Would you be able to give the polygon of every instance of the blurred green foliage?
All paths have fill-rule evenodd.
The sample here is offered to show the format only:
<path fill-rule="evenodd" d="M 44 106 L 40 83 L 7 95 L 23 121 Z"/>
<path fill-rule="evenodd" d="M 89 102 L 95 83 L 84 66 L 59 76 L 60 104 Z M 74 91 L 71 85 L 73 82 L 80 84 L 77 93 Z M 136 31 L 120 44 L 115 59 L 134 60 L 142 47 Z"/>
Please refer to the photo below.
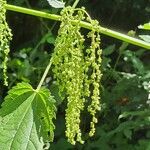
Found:
<path fill-rule="evenodd" d="M 89 125 L 90 118 L 84 111 L 82 115 L 83 123 L 81 126 L 85 135 L 84 139 L 86 141 L 84 145 L 77 144 L 76 146 L 73 146 L 68 143 L 65 136 L 65 123 L 64 118 L 66 104 L 61 99 L 58 95 L 58 88 L 53 81 L 53 76 L 51 71 L 46 79 L 45 84 L 51 91 L 57 101 L 58 110 L 57 115 L 55 137 L 54 143 L 51 143 L 50 149 L 55 150 L 116 150 L 150 150 L 150 100 L 148 99 L 150 79 L 150 52 L 144 49 L 123 43 L 114 39 L 102 36 L 103 60 L 102 68 L 103 72 L 102 87 L 102 111 L 97 115 L 99 119 L 97 126 L 96 134 L 93 138 L 89 138 L 87 134 L 89 129 L 84 127 Z M 7 94 L 7 90 L 20 81 L 30 82 L 35 87 L 38 82 L 50 58 L 53 51 L 55 39 L 60 23 L 52 21 L 12 12 L 7 13 L 8 22 L 12 30 L 14 36 L 11 45 L 11 52 L 8 65 L 9 84 L 8 88 L 4 87 L 2 83 L 2 71 L 0 71 L 0 77 L 1 81 L 0 86 L 0 97 L 1 103 L 4 96 Z M 131 29 L 135 30 L 139 33 L 144 35 L 145 31 L 138 30 L 136 26 L 148 22 L 150 18 L 150 0 L 104 0 L 106 1 L 98 0 L 83 0 L 79 3 L 79 7 L 84 5 L 92 17 L 98 19 L 102 25 L 110 27 L 126 32 Z M 55 9 L 49 6 L 46 0 L 36 0 L 38 1 L 30 0 L 16 0 L 14 1 L 8 0 L 8 3 L 21 6 L 45 11 L 56 14 L 60 12 L 60 9 Z M 72 4 L 74 0 L 66 0 L 66 4 Z M 86 34 L 86 30 L 82 31 Z M 0 70 L 2 67 L 0 64 Z"/>

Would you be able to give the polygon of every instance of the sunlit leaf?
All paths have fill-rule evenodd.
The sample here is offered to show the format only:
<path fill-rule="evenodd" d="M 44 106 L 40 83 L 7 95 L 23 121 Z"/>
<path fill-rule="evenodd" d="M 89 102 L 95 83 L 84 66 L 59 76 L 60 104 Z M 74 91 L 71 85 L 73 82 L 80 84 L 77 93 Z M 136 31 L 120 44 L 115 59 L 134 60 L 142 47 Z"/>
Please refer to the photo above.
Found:
<path fill-rule="evenodd" d="M 61 2 L 57 0 L 47 0 L 49 4 L 50 5 L 55 8 L 62 8 L 66 5 L 65 4 L 64 2 Z"/>
<path fill-rule="evenodd" d="M 33 89 L 29 84 L 25 83 L 20 83 L 11 90 L 10 89 L 8 96 L 6 96 L 5 101 L 2 106 L 0 110 L 0 149 L 3 150 L 17 150 L 21 149 L 22 150 L 42 150 L 44 145 L 44 142 L 53 140 L 54 135 L 53 131 L 55 127 L 52 121 L 53 118 L 55 118 L 55 111 L 56 109 L 54 105 L 54 100 L 52 96 L 51 98 L 50 92 L 46 89 L 40 89 L 38 92 Z"/>
<path fill-rule="evenodd" d="M 146 42 L 150 43 L 150 35 L 139 35 L 140 38 Z"/>
<path fill-rule="evenodd" d="M 150 30 L 150 22 L 148 23 L 143 24 L 145 25 L 139 25 L 138 28 L 141 29 Z"/>

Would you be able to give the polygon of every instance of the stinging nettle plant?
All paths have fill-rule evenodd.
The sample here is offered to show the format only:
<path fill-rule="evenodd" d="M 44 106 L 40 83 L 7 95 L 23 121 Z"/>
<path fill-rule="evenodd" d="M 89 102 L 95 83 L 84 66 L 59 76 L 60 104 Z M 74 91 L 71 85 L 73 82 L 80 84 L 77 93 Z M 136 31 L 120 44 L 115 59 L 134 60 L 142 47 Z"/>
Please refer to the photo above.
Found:
<path fill-rule="evenodd" d="M 67 105 L 65 118 L 66 120 L 66 136 L 69 142 L 74 145 L 77 142 L 84 143 L 82 136 L 82 129 L 80 128 L 81 120 L 81 113 L 86 107 L 91 117 L 89 136 L 93 136 L 95 132 L 95 125 L 98 121 L 95 114 L 101 109 L 100 98 L 100 83 L 102 74 L 101 71 L 101 55 L 102 51 L 100 48 L 100 32 L 109 36 L 115 37 L 139 46 L 149 49 L 150 45 L 144 42 L 105 28 L 101 27 L 96 20 L 92 20 L 84 8 L 75 8 L 79 0 L 76 0 L 73 7 L 65 7 L 61 12 L 61 16 L 47 14 L 47 13 L 36 11 L 6 4 L 6 0 L 0 0 L 0 52 L 3 56 L 3 68 L 4 84 L 8 86 L 6 73 L 7 71 L 7 64 L 9 49 L 9 43 L 12 37 L 11 31 L 8 26 L 6 20 L 6 8 L 11 10 L 42 17 L 49 18 L 60 21 L 61 23 L 57 38 L 56 37 L 54 52 L 36 89 L 34 89 L 29 83 L 19 83 L 9 91 L 7 96 L 5 98 L 0 111 L 0 149 L 10 149 L 14 150 L 19 149 L 23 150 L 30 149 L 42 150 L 46 142 L 52 142 L 54 138 L 54 132 L 55 126 L 52 119 L 56 119 L 56 112 L 55 99 L 47 88 L 42 86 L 45 79 L 51 67 L 59 90 L 59 95 L 63 98 L 67 100 Z M 64 3 L 56 0 L 48 0 L 51 6 L 59 8 L 64 6 Z M 91 30 L 85 37 L 81 30 L 81 26 Z M 63 97 L 65 92 L 65 98 Z"/>
<path fill-rule="evenodd" d="M 66 135 L 70 143 L 74 145 L 77 141 L 83 144 L 82 136 L 82 132 L 80 128 L 80 115 L 83 110 L 86 103 L 90 104 L 87 109 L 92 117 L 90 127 L 89 136 L 93 136 L 95 132 L 95 124 L 97 123 L 96 112 L 100 110 L 100 82 L 102 74 L 101 73 L 101 55 L 102 51 L 100 48 L 100 39 L 99 30 L 100 26 L 96 20 L 92 20 L 85 10 L 84 8 L 65 7 L 61 12 L 61 24 L 55 44 L 54 52 L 36 89 L 33 89 L 31 85 L 27 83 L 19 83 L 9 91 L 0 110 L 0 149 L 35 149 L 39 150 L 43 149 L 44 143 L 48 141 L 52 142 L 54 137 L 54 131 L 55 127 L 53 123 L 53 119 L 56 119 L 56 112 L 55 101 L 49 90 L 47 88 L 41 87 L 51 66 L 53 71 L 56 82 L 59 87 L 59 94 L 66 93 L 67 102 L 66 117 L 65 115 L 66 123 Z M 3 62 L 4 82 L 7 86 L 6 66 L 9 49 L 9 42 L 12 36 L 5 19 L 5 6 L 6 2 L 5 0 L 1 0 L 0 10 L 1 16 L 0 28 L 1 32 L 0 37 L 0 42 L 1 53 L 5 52 L 5 57 Z M 89 46 L 85 45 L 85 38 L 83 34 L 82 36 L 80 22 L 83 21 L 89 22 L 93 27 L 87 36 L 90 42 Z M 75 25 L 73 20 L 78 22 Z"/>

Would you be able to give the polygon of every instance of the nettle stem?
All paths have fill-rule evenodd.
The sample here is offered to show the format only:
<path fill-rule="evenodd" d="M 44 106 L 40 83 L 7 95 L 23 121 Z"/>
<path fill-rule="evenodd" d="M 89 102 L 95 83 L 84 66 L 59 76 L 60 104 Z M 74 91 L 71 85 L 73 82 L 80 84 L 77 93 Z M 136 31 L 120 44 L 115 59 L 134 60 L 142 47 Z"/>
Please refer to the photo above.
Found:
<path fill-rule="evenodd" d="M 121 33 L 116 31 L 111 30 L 103 27 L 100 27 L 99 30 L 99 32 L 105 35 L 118 39 L 137 46 L 145 48 L 149 50 L 150 50 L 150 44 L 141 40 L 137 39 Z M 40 17 L 54 20 L 60 21 L 60 18 L 61 16 L 53 14 L 51 14 L 44 12 L 31 9 L 20 7 L 12 5 L 6 4 L 6 9 L 9 10 L 22 13 L 26 14 Z M 81 21 L 80 24 L 81 27 L 91 30 L 92 29 L 92 25 L 89 23 Z M 76 6 L 79 1 L 80 0 L 76 0 L 74 4 L 73 3 L 73 7 L 77 7 Z M 78 24 L 79 22 L 74 20 L 72 21 L 74 24 Z"/>
<path fill-rule="evenodd" d="M 47 66 L 41 79 L 36 89 L 37 93 L 39 91 L 48 73 L 52 64 L 52 56 L 51 58 L 48 65 Z"/>

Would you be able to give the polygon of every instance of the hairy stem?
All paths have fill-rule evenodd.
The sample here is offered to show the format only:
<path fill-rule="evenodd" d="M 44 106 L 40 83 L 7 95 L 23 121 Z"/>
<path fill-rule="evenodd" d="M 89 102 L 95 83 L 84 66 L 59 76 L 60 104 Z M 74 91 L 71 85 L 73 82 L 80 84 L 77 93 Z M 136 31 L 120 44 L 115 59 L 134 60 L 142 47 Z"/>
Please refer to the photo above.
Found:
<path fill-rule="evenodd" d="M 48 73 L 52 64 L 52 58 L 51 58 L 48 65 L 47 66 L 41 79 L 36 89 L 37 93 L 39 91 Z"/>
<path fill-rule="evenodd" d="M 99 32 L 105 35 L 121 40 L 132 44 L 135 45 L 145 48 L 149 50 L 150 50 L 150 44 L 141 40 L 137 39 L 121 33 L 116 31 L 111 30 L 103 27 L 100 27 Z M 53 14 L 51 14 L 44 12 L 31 9 L 29 9 L 21 7 L 10 5 L 6 4 L 6 9 L 13 11 L 22 13 L 31 15 L 45 18 L 55 20 L 60 21 L 60 18 L 61 16 Z M 83 22 L 80 22 L 80 26 L 87 29 L 91 30 L 92 29 L 92 25 L 89 23 L 85 22 L 81 21 Z M 75 24 L 76 24 L 79 22 L 76 20 L 71 21 Z"/>

